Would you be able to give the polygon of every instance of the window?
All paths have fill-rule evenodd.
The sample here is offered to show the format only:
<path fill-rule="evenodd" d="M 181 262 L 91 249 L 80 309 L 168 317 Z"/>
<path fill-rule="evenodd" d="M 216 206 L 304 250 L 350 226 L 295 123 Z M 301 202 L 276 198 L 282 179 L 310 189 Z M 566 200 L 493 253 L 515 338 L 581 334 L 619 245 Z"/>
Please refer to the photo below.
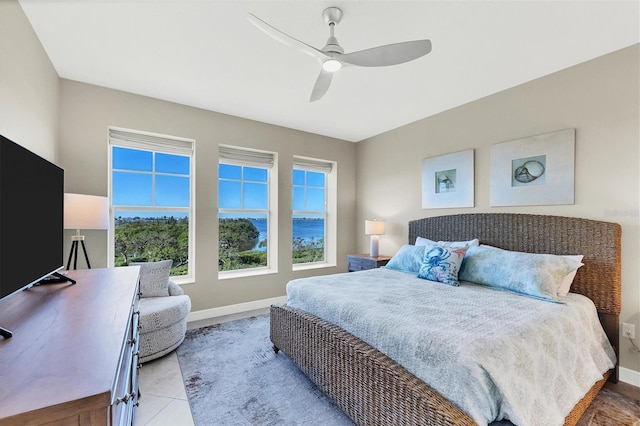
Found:
<path fill-rule="evenodd" d="M 293 185 L 292 190 L 292 256 L 294 267 L 301 267 L 326 266 L 326 264 L 335 264 L 336 220 L 336 210 L 335 171 L 334 164 L 326 161 L 300 157 L 294 157 L 294 164 L 292 174 Z"/>
<path fill-rule="evenodd" d="M 113 220 L 110 235 L 111 258 L 114 266 L 121 266 L 136 261 L 156 261 L 168 259 L 174 260 L 170 275 L 186 280 L 193 279 L 193 228 L 191 219 L 193 215 L 193 141 L 189 140 L 113 129 L 109 129 L 110 153 L 110 197 Z"/>
<path fill-rule="evenodd" d="M 221 277 L 229 276 L 228 271 L 240 271 L 258 273 L 275 271 L 276 265 L 277 229 L 272 218 L 277 205 L 277 195 L 272 188 L 276 188 L 274 168 L 275 153 L 271 153 L 226 146 L 219 147 L 218 199 L 219 250 L 218 267 Z"/>

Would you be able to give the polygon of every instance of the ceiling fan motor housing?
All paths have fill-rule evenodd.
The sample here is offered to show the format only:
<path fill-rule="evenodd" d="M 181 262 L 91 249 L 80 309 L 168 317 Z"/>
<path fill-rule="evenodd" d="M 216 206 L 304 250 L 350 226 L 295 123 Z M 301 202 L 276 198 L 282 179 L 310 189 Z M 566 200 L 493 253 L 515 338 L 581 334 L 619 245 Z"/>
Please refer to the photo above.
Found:
<path fill-rule="evenodd" d="M 336 53 L 343 54 L 344 52 L 343 48 L 339 45 L 337 40 L 335 36 L 330 36 L 327 41 L 327 43 L 323 48 L 322 50 L 327 53 Z"/>

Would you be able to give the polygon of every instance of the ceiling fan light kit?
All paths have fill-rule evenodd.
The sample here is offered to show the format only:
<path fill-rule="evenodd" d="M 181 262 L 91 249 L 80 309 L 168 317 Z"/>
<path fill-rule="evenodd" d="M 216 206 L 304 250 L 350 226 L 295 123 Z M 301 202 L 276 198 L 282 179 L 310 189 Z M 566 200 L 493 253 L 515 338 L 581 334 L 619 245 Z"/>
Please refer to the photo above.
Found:
<path fill-rule="evenodd" d="M 340 22 L 343 16 L 342 10 L 336 7 L 328 7 L 322 13 L 323 20 L 329 25 L 330 35 L 325 46 L 321 49 L 317 49 L 284 33 L 252 14 L 248 14 L 247 19 L 259 29 L 278 41 L 288 46 L 293 47 L 315 58 L 321 65 L 321 70 L 312 91 L 310 102 L 316 101 L 322 98 L 329 89 L 333 74 L 342 68 L 350 65 L 366 67 L 374 67 L 395 65 L 411 61 L 428 54 L 432 48 L 430 40 L 419 40 L 390 44 L 345 54 L 343 49 L 334 35 L 335 26 Z"/>
<path fill-rule="evenodd" d="M 325 61 L 324 61 L 322 65 L 323 69 L 326 71 L 331 72 L 335 72 L 341 69 L 342 68 L 342 64 L 339 60 L 333 59 L 329 59 Z"/>

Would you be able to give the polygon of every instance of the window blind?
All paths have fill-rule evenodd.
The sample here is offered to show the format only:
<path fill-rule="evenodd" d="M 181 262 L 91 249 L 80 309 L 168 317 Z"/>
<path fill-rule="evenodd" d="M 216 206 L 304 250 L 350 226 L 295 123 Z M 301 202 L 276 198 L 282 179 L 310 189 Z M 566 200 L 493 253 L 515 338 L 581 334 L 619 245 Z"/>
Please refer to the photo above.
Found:
<path fill-rule="evenodd" d="M 307 158 L 297 157 L 293 157 L 293 167 L 299 169 L 318 171 L 322 172 L 327 173 L 331 172 L 333 167 L 333 163 L 331 162 Z"/>
<path fill-rule="evenodd" d="M 233 163 L 243 165 L 249 164 L 269 168 L 273 166 L 275 159 L 275 154 L 270 152 L 261 151 L 257 151 L 227 146 L 219 145 L 219 158 L 222 160 Z"/>
<path fill-rule="evenodd" d="M 154 135 L 143 133 L 132 132 L 116 129 L 109 129 L 109 143 L 112 145 L 124 146 L 129 148 L 150 150 L 153 151 L 161 151 L 185 155 L 193 155 L 194 141 L 186 139 L 166 137 L 167 136 Z"/>

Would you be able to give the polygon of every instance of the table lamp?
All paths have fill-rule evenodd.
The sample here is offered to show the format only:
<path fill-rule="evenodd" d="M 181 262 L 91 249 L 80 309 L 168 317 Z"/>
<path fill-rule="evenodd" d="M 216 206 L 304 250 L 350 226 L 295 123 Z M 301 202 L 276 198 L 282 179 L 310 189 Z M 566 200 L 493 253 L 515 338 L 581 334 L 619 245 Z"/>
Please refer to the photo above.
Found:
<path fill-rule="evenodd" d="M 384 220 L 372 219 L 374 220 L 365 220 L 365 234 L 370 236 L 370 257 L 377 257 L 379 254 L 379 235 L 383 235 L 385 232 Z"/>
<path fill-rule="evenodd" d="M 71 193 L 64 193 L 64 229 L 76 229 L 76 234 L 71 237 L 72 244 L 66 267 L 68 271 L 73 257 L 73 270 L 77 269 L 77 255 L 79 242 L 82 247 L 87 267 L 91 268 L 86 248 L 84 242 L 85 236 L 80 233 L 80 229 L 89 230 L 107 230 L 110 228 L 109 209 L 109 199 L 106 197 Z"/>

